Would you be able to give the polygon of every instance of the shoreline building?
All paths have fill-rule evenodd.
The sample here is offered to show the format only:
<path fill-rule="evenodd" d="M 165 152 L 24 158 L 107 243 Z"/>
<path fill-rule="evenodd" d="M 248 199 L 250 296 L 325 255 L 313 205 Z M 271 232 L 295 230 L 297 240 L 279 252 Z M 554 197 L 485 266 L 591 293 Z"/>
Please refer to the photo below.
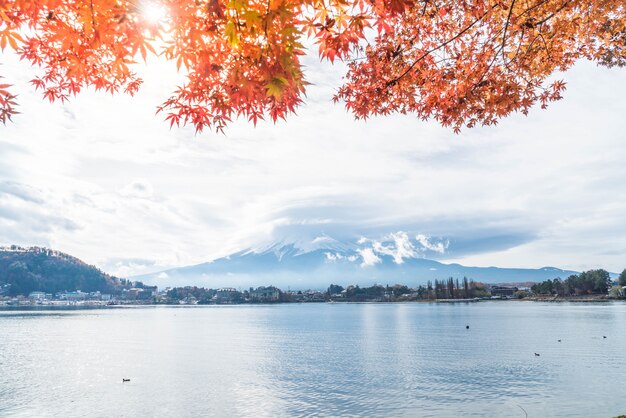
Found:
<path fill-rule="evenodd" d="M 239 302 L 241 299 L 241 293 L 234 288 L 221 288 L 218 289 L 214 298 L 215 302 L 219 304 L 227 304 Z"/>
<path fill-rule="evenodd" d="M 250 287 L 249 293 L 249 297 L 251 302 L 277 302 L 280 298 L 280 290 L 273 286 L 266 287 L 261 286 L 254 289 Z"/>
<path fill-rule="evenodd" d="M 490 290 L 492 296 L 496 296 L 511 297 L 519 290 L 518 287 L 498 286 L 492 286 Z"/>

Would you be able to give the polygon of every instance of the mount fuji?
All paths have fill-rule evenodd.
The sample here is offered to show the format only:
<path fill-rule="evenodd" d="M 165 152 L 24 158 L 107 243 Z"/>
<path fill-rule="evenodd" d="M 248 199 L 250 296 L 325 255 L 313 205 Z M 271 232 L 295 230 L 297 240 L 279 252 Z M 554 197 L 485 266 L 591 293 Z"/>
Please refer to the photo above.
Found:
<path fill-rule="evenodd" d="M 355 284 L 364 285 L 401 283 L 411 286 L 422 284 L 429 280 L 466 277 L 479 281 L 490 283 L 541 281 L 558 277 L 564 278 L 577 272 L 548 267 L 535 269 L 519 268 L 469 267 L 458 264 L 445 264 L 426 257 L 440 255 L 447 249 L 448 242 L 435 242 L 421 234 L 412 239 L 404 232 L 387 235 L 386 240 L 378 241 L 362 238 L 354 243 L 341 242 L 327 236 L 323 236 L 303 242 L 277 242 L 261 248 L 243 250 L 205 263 L 132 277 L 138 280 L 161 287 L 194 285 L 214 288 L 223 287 L 244 287 L 264 285 L 273 285 L 287 289 L 325 289 L 331 282 L 342 285 Z"/>

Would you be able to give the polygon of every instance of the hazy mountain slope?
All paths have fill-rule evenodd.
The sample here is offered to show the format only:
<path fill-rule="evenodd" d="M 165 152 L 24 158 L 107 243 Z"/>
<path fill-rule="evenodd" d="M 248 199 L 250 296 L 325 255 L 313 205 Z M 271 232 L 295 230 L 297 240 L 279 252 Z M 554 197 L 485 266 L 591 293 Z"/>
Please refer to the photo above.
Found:
<path fill-rule="evenodd" d="M 167 270 L 163 272 L 139 276 L 133 278 L 161 286 L 179 286 L 188 284 L 213 287 L 229 286 L 242 287 L 272 284 L 277 286 L 297 288 L 324 288 L 331 283 L 345 284 L 356 283 L 364 285 L 376 283 L 387 284 L 402 283 L 413 285 L 424 283 L 428 280 L 467 276 L 475 280 L 494 283 L 509 282 L 538 281 L 560 277 L 564 278 L 576 272 L 549 267 L 538 269 L 527 269 L 484 267 L 468 267 L 457 264 L 446 264 L 419 257 L 410 257 L 399 259 L 389 254 L 375 254 L 375 262 L 366 263 L 367 256 L 359 249 L 347 249 L 341 250 L 320 248 L 304 251 L 291 244 L 279 246 L 275 245 L 261 251 L 244 251 L 206 263 Z"/>

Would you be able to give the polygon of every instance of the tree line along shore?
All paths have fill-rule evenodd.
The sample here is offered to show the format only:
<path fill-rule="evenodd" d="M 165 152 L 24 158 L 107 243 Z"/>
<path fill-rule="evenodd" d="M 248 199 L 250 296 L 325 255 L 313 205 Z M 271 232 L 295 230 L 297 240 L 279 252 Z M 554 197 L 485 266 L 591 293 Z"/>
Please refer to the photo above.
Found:
<path fill-rule="evenodd" d="M 76 289 L 52 293 L 37 289 L 27 294 L 9 295 L 5 284 L 0 290 L 0 306 L 27 305 L 121 305 L 130 304 L 199 305 L 222 304 L 287 303 L 318 302 L 410 302 L 414 301 L 461 302 L 484 300 L 593 301 L 626 298 L 626 269 L 616 280 L 612 280 L 608 272 L 600 269 L 586 271 L 564 279 L 557 278 L 539 283 L 504 284 L 487 284 L 466 278 L 429 281 L 425 284 L 412 287 L 402 284 L 365 286 L 332 284 L 325 290 L 283 290 L 273 286 L 260 286 L 256 288 L 242 289 L 227 287 L 213 289 L 195 286 L 189 286 L 160 289 L 140 283 L 122 279 L 112 293 L 97 291 L 86 292 Z"/>
<path fill-rule="evenodd" d="M 626 268 L 614 281 L 606 270 L 598 269 L 571 275 L 565 279 L 555 278 L 538 283 L 532 282 L 488 284 L 465 277 L 431 281 L 411 287 L 405 284 L 361 286 L 357 284 L 346 285 L 332 284 L 325 289 L 285 291 L 274 286 L 263 286 L 246 289 L 229 287 L 211 288 L 188 286 L 161 289 L 141 282 L 112 276 L 67 254 L 41 247 L 24 248 L 17 246 L 0 248 L 0 305 L 57 303 L 62 304 L 216 304 L 314 302 L 392 302 L 425 301 L 456 301 L 490 299 L 563 300 L 592 300 L 617 299 L 626 297 Z"/>

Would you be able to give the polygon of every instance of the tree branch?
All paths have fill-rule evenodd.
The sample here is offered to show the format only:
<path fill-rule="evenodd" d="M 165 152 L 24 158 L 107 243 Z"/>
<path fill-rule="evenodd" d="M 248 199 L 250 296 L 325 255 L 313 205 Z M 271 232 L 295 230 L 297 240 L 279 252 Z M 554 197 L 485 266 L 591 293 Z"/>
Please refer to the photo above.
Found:
<path fill-rule="evenodd" d="M 503 58 L 503 59 L 506 63 L 506 57 L 504 56 L 505 50 L 506 41 L 507 33 L 511 18 L 513 10 L 516 0 L 513 0 L 511 3 L 508 14 L 503 33 L 503 35 L 501 47 L 501 51 Z"/>
<path fill-rule="evenodd" d="M 387 87 L 395 85 L 399 80 L 405 76 L 421 61 L 430 54 L 444 47 L 459 38 L 463 35 L 479 22 L 492 10 L 497 6 L 494 5 L 488 10 L 461 31 L 456 35 L 448 40 L 442 43 L 436 47 L 429 50 L 425 52 L 418 58 L 401 74 L 393 79 L 386 82 Z"/>

